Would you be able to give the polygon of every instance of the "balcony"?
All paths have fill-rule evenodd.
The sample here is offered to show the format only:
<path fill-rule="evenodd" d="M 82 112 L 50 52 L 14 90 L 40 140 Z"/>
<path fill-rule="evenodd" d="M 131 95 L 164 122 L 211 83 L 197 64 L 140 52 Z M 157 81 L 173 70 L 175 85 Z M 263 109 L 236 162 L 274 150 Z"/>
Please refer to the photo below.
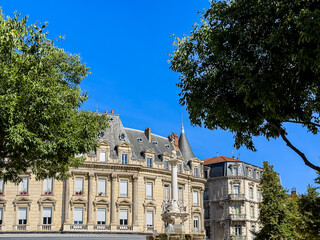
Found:
<path fill-rule="evenodd" d="M 244 194 L 229 194 L 228 196 L 228 200 L 239 201 L 244 201 L 245 199 L 245 198 Z"/>
<path fill-rule="evenodd" d="M 133 226 L 131 225 L 118 225 L 117 228 L 117 230 L 133 230 Z"/>
<path fill-rule="evenodd" d="M 231 236 L 230 238 L 233 240 L 247 240 L 246 236 Z"/>
<path fill-rule="evenodd" d="M 72 224 L 71 226 L 70 224 L 70 229 L 75 230 L 87 230 L 87 225 L 85 224 Z"/>
<path fill-rule="evenodd" d="M 150 232 L 154 232 L 155 231 L 155 227 L 153 226 L 147 226 L 147 231 Z"/>
<path fill-rule="evenodd" d="M 53 226 L 54 225 L 48 224 L 44 224 L 42 225 L 38 225 L 38 228 L 39 230 L 43 230 L 47 231 L 52 230 Z"/>
<path fill-rule="evenodd" d="M 25 224 L 18 224 L 20 225 L 15 225 L 16 230 L 21 231 L 26 231 L 27 229 L 27 225 Z"/>
<path fill-rule="evenodd" d="M 233 221 L 245 221 L 246 219 L 246 215 L 244 214 L 231 214 L 229 215 L 229 219 L 231 219 Z"/>
<path fill-rule="evenodd" d="M 96 224 L 95 226 L 94 224 L 94 229 L 97 230 L 111 230 L 111 226 L 110 225 L 102 224 Z"/>

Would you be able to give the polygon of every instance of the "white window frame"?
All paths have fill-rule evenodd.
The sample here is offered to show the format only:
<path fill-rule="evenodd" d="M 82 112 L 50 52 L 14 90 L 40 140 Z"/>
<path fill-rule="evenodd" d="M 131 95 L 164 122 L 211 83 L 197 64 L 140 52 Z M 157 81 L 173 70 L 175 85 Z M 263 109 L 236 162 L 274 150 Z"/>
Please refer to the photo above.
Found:
<path fill-rule="evenodd" d="M 239 168 L 235 166 L 233 168 L 233 176 L 239 176 Z"/>
<path fill-rule="evenodd" d="M 106 208 L 97 208 L 97 223 L 98 225 L 102 225 L 106 224 Z"/>
<path fill-rule="evenodd" d="M 84 191 L 84 178 L 82 177 L 76 177 L 75 180 L 75 194 L 78 195 L 82 195 Z"/>
<path fill-rule="evenodd" d="M 21 179 L 23 180 L 20 182 L 19 193 L 22 194 L 30 194 L 28 193 L 29 187 L 29 177 L 22 177 Z"/>
<path fill-rule="evenodd" d="M 241 236 L 242 234 L 242 226 L 240 225 L 235 225 L 235 235 L 237 236 Z"/>
<path fill-rule="evenodd" d="M 253 218 L 254 218 L 254 206 L 250 206 L 250 217 Z"/>
<path fill-rule="evenodd" d="M 179 201 L 183 201 L 183 187 L 178 187 L 178 199 Z"/>
<path fill-rule="evenodd" d="M 119 212 L 119 224 L 122 225 L 128 225 L 128 220 L 129 218 L 128 213 L 128 209 L 120 209 Z"/>
<path fill-rule="evenodd" d="M 153 182 L 146 182 L 146 198 L 149 199 L 153 199 Z"/>
<path fill-rule="evenodd" d="M 0 195 L 4 195 L 4 183 L 3 179 L 0 179 Z"/>
<path fill-rule="evenodd" d="M 198 177 L 198 167 L 196 165 L 194 168 L 194 177 Z"/>
<path fill-rule="evenodd" d="M 194 216 L 193 219 L 193 226 L 194 232 L 198 233 L 199 230 L 200 220 L 199 216 Z"/>
<path fill-rule="evenodd" d="M 27 224 L 28 220 L 28 212 L 27 207 L 21 207 L 23 208 L 18 208 L 18 223 L 19 225 L 23 225 Z"/>
<path fill-rule="evenodd" d="M 44 187 L 43 190 L 44 194 L 48 195 L 53 194 L 53 178 L 47 178 L 43 180 Z"/>
<path fill-rule="evenodd" d="M 170 186 L 167 184 L 165 184 L 164 187 L 164 200 L 168 201 L 169 199 L 170 201 Z"/>
<path fill-rule="evenodd" d="M 42 224 L 47 225 L 51 225 L 52 223 L 52 208 L 48 207 L 44 207 L 43 209 L 42 216 Z"/>
<path fill-rule="evenodd" d="M 260 201 L 261 201 L 261 191 L 259 188 L 257 191 L 257 200 Z"/>
<path fill-rule="evenodd" d="M 234 206 L 234 214 L 236 215 L 240 215 L 241 213 L 241 205 L 237 204 L 235 205 Z"/>
<path fill-rule="evenodd" d="M 98 178 L 97 185 L 97 192 L 99 196 L 106 196 L 107 190 L 107 180 L 104 178 Z"/>
<path fill-rule="evenodd" d="M 193 190 L 193 205 L 195 206 L 199 206 L 199 191 L 195 190 Z"/>
<path fill-rule="evenodd" d="M 101 150 L 100 153 L 100 162 L 106 162 L 106 151 L 105 150 Z"/>
<path fill-rule="evenodd" d="M 79 225 L 83 224 L 83 217 L 84 213 L 83 208 L 74 208 L 74 224 L 81 224 Z M 81 219 L 80 221 L 80 216 L 79 218 L 80 214 L 79 216 L 75 215 L 78 214 L 81 213 Z"/>
<path fill-rule="evenodd" d="M 249 198 L 252 199 L 253 199 L 253 187 L 250 187 L 249 190 Z"/>
<path fill-rule="evenodd" d="M 3 221 L 3 208 L 0 208 L 0 225 L 2 225 Z"/>
<path fill-rule="evenodd" d="M 128 197 L 128 180 L 124 179 L 121 179 L 120 182 L 120 197 Z"/>
<path fill-rule="evenodd" d="M 154 226 L 154 212 L 152 211 L 147 211 L 146 214 L 146 225 L 149 227 Z"/>
<path fill-rule="evenodd" d="M 238 195 L 240 194 L 240 185 L 233 185 L 232 191 L 233 189 L 233 194 Z M 234 190 L 238 189 L 237 190 L 237 191 Z"/>

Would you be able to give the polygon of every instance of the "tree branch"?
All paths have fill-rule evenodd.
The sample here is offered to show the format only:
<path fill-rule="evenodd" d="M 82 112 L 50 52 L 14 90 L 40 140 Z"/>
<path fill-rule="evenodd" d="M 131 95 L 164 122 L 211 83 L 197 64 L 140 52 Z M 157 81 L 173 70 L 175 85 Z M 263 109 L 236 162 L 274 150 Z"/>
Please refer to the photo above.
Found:
<path fill-rule="evenodd" d="M 313 164 L 307 159 L 304 153 L 303 153 L 298 149 L 290 142 L 286 136 L 286 133 L 284 129 L 276 124 L 272 122 L 269 122 L 271 126 L 275 128 L 278 132 L 282 138 L 290 148 L 298 154 L 303 160 L 305 164 L 306 165 L 311 168 L 317 171 L 320 171 L 320 167 Z"/>
<path fill-rule="evenodd" d="M 283 122 L 294 123 L 303 124 L 308 125 L 312 125 L 318 127 L 320 127 L 320 124 L 315 123 L 311 122 L 296 121 L 288 120 Z"/>

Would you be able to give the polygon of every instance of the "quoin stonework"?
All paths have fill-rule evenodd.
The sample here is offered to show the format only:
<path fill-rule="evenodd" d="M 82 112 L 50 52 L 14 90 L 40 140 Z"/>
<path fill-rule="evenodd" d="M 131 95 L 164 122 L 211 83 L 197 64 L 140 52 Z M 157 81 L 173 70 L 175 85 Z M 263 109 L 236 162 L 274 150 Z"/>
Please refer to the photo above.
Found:
<path fill-rule="evenodd" d="M 109 113 L 103 113 L 110 121 L 110 127 L 98 135 L 99 148 L 92 152 L 83 154 L 86 160 L 80 168 L 70 168 L 71 177 L 62 181 L 51 179 L 36 181 L 31 172 L 27 172 L 21 176 L 23 181 L 17 185 L 9 182 L 5 184 L 0 180 L 0 230 L 4 232 L 9 231 L 66 231 L 83 231 L 141 233 L 150 233 L 163 232 L 166 227 L 161 217 L 163 210 L 171 200 L 171 161 L 173 152 L 177 161 L 177 183 L 178 187 L 177 206 L 183 207 L 189 218 L 183 223 L 185 233 L 204 233 L 203 197 L 206 181 L 203 176 L 203 162 L 194 156 L 183 129 L 179 138 L 174 132 L 166 138 L 152 133 L 150 127 L 142 131 L 123 127 L 119 114 Z"/>

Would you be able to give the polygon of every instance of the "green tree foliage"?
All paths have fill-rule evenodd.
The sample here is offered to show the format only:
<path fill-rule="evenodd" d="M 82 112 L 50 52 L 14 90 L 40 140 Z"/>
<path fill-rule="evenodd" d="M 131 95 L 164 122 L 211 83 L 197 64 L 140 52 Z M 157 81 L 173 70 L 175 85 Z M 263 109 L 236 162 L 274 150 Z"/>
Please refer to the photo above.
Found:
<path fill-rule="evenodd" d="M 284 123 L 292 123 L 301 125 L 314 134 L 318 134 L 320 127 L 320 77 L 320 2 L 311 0 L 235 0 L 231 1 L 211 1 L 211 7 L 202 14 L 202 21 L 200 25 L 195 24 L 189 36 L 184 37 L 175 41 L 176 49 L 171 57 L 171 69 L 180 73 L 180 104 L 186 105 L 192 124 L 203 125 L 209 129 L 218 129 L 229 130 L 234 133 L 236 147 L 245 146 L 251 150 L 255 150 L 252 138 L 256 136 L 263 136 L 268 139 L 281 137 L 303 160 L 305 164 L 314 169 L 320 171 L 320 167 L 310 162 L 303 153 L 288 140 Z"/>
<path fill-rule="evenodd" d="M 107 120 L 105 116 L 99 116 L 89 112 L 77 110 L 87 98 L 87 93 L 80 90 L 79 84 L 88 75 L 88 68 L 81 61 L 79 56 L 66 53 L 63 49 L 56 47 L 53 42 L 47 38 L 46 26 L 37 24 L 27 26 L 27 17 L 21 19 L 18 15 L 5 18 L 1 11 L 0 16 L 0 159 L 0 177 L 5 180 L 20 181 L 19 175 L 29 169 L 39 178 L 50 177 L 62 178 L 66 175 L 69 166 L 78 166 L 82 161 L 82 157 L 75 157 L 76 154 L 89 152 L 97 147 L 96 135 L 107 126 Z"/>
<path fill-rule="evenodd" d="M 280 183 L 279 175 L 273 170 L 273 166 L 269 166 L 268 162 L 264 162 L 264 166 L 262 178 L 260 184 L 262 192 L 262 201 L 259 205 L 260 211 L 259 219 L 263 226 L 261 230 L 257 233 L 255 239 L 260 240 L 277 240 L 284 239 L 288 240 L 290 239 L 294 240 L 298 239 L 296 231 L 294 228 L 296 224 L 292 220 L 296 217 L 295 213 L 293 217 L 289 210 L 289 209 L 293 209 L 297 205 L 293 203 L 288 206 L 288 199 L 287 195 L 285 191 L 282 187 Z"/>
<path fill-rule="evenodd" d="M 299 200 L 299 210 L 301 215 L 301 219 L 299 227 L 299 229 L 302 235 L 302 239 L 320 239 L 320 196 L 318 191 L 319 187 L 316 187 L 308 186 L 307 194 L 301 196 Z M 316 183 L 318 183 L 318 180 L 316 180 Z"/>

